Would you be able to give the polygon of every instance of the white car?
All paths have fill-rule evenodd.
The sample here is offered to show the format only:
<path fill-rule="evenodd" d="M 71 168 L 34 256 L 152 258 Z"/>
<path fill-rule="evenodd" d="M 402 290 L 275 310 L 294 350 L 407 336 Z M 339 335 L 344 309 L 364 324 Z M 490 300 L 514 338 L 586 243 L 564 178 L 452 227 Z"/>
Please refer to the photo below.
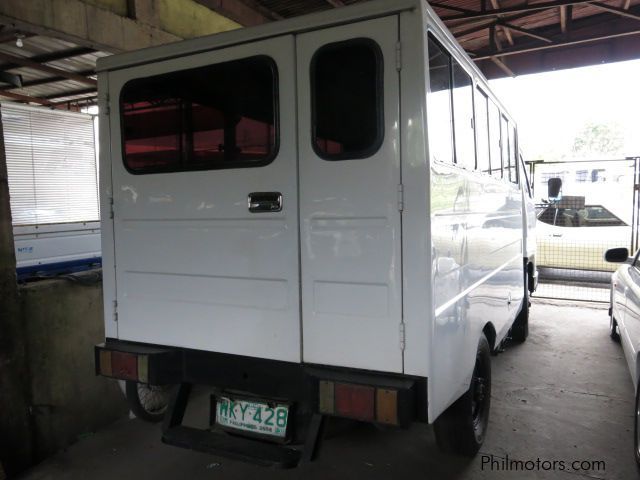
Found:
<path fill-rule="evenodd" d="M 609 310 L 610 320 L 610 335 L 612 339 L 621 343 L 630 372 L 636 393 L 635 398 L 635 408 L 634 423 L 635 427 L 634 442 L 634 450 L 636 462 L 640 468 L 640 432 L 639 428 L 640 412 L 640 396 L 639 381 L 640 369 L 638 363 L 640 356 L 640 251 L 633 257 L 629 257 L 629 251 L 625 248 L 615 248 L 607 251 L 605 255 L 605 261 L 622 264 L 612 276 L 611 285 L 611 302 Z"/>
<path fill-rule="evenodd" d="M 538 266 L 545 267 L 581 270 L 614 271 L 615 267 L 604 260 L 603 255 L 606 250 L 629 244 L 631 239 L 631 228 L 628 224 L 602 205 L 585 205 L 580 208 L 565 208 L 550 205 L 538 208 L 537 239 L 537 256 Z"/>

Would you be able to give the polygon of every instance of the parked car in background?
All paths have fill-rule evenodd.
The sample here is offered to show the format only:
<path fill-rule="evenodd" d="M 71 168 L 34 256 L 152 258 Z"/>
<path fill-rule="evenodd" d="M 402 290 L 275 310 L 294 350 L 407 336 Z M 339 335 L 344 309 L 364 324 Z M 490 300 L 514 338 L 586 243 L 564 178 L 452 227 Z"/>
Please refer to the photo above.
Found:
<path fill-rule="evenodd" d="M 537 239 L 537 254 L 538 266 L 545 267 L 581 270 L 614 271 L 615 267 L 603 260 L 603 254 L 608 249 L 628 245 L 631 237 L 631 227 L 603 205 L 584 205 L 584 197 L 573 197 L 565 196 L 558 204 L 546 205 L 538 208 Z"/>
<path fill-rule="evenodd" d="M 610 335 L 612 339 L 621 343 L 635 389 L 634 432 L 634 453 L 636 461 L 640 469 L 640 433 L 639 429 L 640 411 L 640 398 L 639 379 L 640 369 L 638 363 L 640 356 L 640 264 L 639 257 L 640 251 L 636 253 L 634 257 L 629 257 L 629 251 L 625 248 L 615 248 L 607 251 L 605 255 L 606 261 L 616 264 L 622 264 L 612 276 L 609 314 L 610 318 Z"/>

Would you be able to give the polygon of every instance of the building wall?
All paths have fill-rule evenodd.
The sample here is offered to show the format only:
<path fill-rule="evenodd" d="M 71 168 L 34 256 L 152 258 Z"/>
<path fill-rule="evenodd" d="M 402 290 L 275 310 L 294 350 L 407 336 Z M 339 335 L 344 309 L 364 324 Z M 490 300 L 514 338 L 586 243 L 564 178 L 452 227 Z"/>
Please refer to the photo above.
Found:
<path fill-rule="evenodd" d="M 93 345 L 104 341 L 104 332 L 101 282 L 90 275 L 81 275 L 82 283 L 61 279 L 48 280 L 27 284 L 19 288 L 22 320 L 25 329 L 26 351 L 29 376 L 30 404 L 34 460 L 38 461 L 55 452 L 75 442 L 79 436 L 89 434 L 127 414 L 128 409 L 122 393 L 116 381 L 95 375 Z"/>

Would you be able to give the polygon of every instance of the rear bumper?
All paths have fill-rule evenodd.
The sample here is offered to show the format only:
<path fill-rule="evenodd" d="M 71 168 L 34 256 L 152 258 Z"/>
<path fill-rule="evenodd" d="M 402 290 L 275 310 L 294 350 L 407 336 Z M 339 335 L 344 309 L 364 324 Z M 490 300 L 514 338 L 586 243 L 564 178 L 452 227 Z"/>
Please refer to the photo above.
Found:
<path fill-rule="evenodd" d="M 337 384 L 362 385 L 377 390 L 392 390 L 397 392 L 398 409 L 397 414 L 398 425 L 405 426 L 414 421 L 427 422 L 427 378 L 347 368 L 340 368 L 287 362 L 173 347 L 150 345 L 108 339 L 104 344 L 95 345 L 95 360 L 96 374 L 113 378 L 136 381 L 157 385 L 176 384 L 210 385 L 215 391 L 230 391 L 268 399 L 285 399 L 296 404 L 298 412 L 315 413 L 320 412 L 320 385 Z M 124 355 L 126 361 L 110 362 L 113 351 Z"/>

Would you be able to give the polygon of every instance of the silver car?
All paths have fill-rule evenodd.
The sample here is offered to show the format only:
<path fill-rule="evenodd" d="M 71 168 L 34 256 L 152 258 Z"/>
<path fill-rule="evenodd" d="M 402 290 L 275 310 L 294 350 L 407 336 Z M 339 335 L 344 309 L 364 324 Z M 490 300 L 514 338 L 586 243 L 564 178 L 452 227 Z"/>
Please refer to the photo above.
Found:
<path fill-rule="evenodd" d="M 634 422 L 635 426 L 634 443 L 634 449 L 636 462 L 640 468 L 640 431 L 639 427 L 640 415 L 640 394 L 639 383 L 640 368 L 638 364 L 640 360 L 640 263 L 639 257 L 640 251 L 630 258 L 627 248 L 614 248 L 606 251 L 604 259 L 608 262 L 622 264 L 612 276 L 611 285 L 611 302 L 609 310 L 610 320 L 610 335 L 613 340 L 620 342 L 629 368 L 636 393 Z"/>

